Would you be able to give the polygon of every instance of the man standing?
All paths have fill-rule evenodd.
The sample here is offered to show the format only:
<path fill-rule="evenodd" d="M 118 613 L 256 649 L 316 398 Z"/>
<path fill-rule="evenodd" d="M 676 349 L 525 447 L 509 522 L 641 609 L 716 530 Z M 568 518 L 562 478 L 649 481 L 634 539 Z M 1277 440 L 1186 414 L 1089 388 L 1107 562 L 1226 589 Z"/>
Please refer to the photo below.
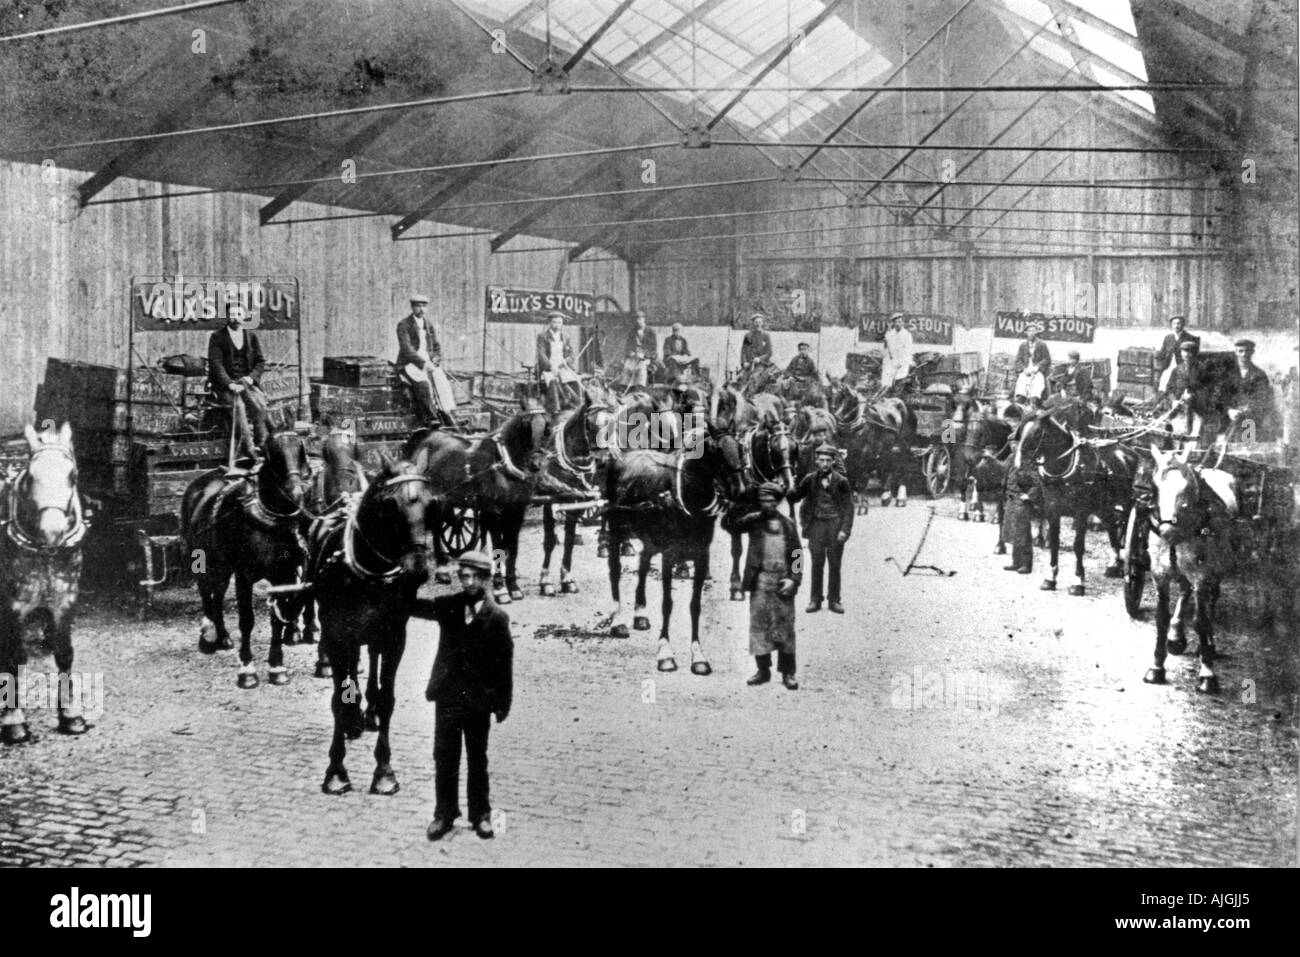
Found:
<path fill-rule="evenodd" d="M 488 584 L 492 574 L 491 560 L 480 551 L 465 552 L 459 559 L 460 593 L 433 599 L 433 616 L 440 626 L 439 644 L 426 692 L 426 699 L 436 704 L 434 746 L 436 802 L 434 816 L 427 830 L 428 839 L 435 842 L 449 833 L 460 814 L 458 795 L 461 742 L 463 737 L 467 760 L 467 794 L 470 825 L 482 840 L 494 837 L 491 821 L 487 751 L 491 716 L 501 724 L 509 714 L 512 698 L 512 641 L 508 614 L 493 600 Z"/>
<path fill-rule="evenodd" d="M 441 354 L 440 344 L 425 315 L 429 299 L 427 295 L 416 293 L 409 297 L 411 312 L 397 323 L 396 331 L 399 347 L 396 363 L 399 368 L 399 377 L 410 389 L 423 425 L 430 428 L 455 424 L 449 412 L 455 407 L 454 395 L 440 366 Z"/>
<path fill-rule="evenodd" d="M 803 500 L 800 516 L 812 563 L 811 596 L 806 612 L 814 613 L 820 610 L 823 596 L 823 566 L 829 561 L 829 581 L 826 596 L 829 600 L 829 611 L 838 614 L 845 614 L 841 599 L 841 569 L 844 546 L 851 534 L 854 516 L 852 490 L 846 477 L 834 469 L 837 453 L 835 447 L 828 443 L 817 447 L 815 454 L 816 471 L 807 475 L 789 495 L 790 502 Z"/>
<path fill-rule="evenodd" d="M 1032 323 L 1027 327 L 1026 338 L 1019 346 L 1014 365 L 1016 376 L 1015 395 L 1023 399 L 1041 402 L 1045 395 L 1051 360 L 1049 351 L 1045 343 L 1038 339 L 1038 327 Z"/>
<path fill-rule="evenodd" d="M 890 317 L 889 326 L 884 335 L 884 346 L 881 376 L 881 386 L 886 389 L 890 388 L 899 380 L 907 376 L 910 372 L 913 359 L 914 344 L 912 334 L 904 327 L 904 317 L 902 313 L 895 313 Z"/>
<path fill-rule="evenodd" d="M 548 317 L 548 326 L 536 338 L 536 362 L 541 382 L 546 392 L 547 411 L 554 414 L 566 404 L 561 397 L 563 392 L 573 399 L 579 382 L 578 376 L 572 367 L 573 349 L 563 332 L 564 316 L 561 312 L 551 312 Z"/>
<path fill-rule="evenodd" d="M 209 383 L 218 404 L 232 409 L 233 419 L 232 424 L 242 455 L 253 458 L 259 455 L 268 435 L 267 418 L 267 397 L 260 387 L 260 380 L 265 368 L 265 360 L 258 338 L 254 332 L 244 329 L 246 313 L 243 303 L 235 302 L 227 305 L 227 326 L 211 333 L 208 346 Z"/>
<path fill-rule="evenodd" d="M 777 667 L 787 690 L 797 690 L 794 600 L 801 580 L 801 552 L 794 523 L 777 510 L 785 492 L 779 484 L 769 482 L 760 485 L 757 492 L 760 511 L 724 520 L 725 531 L 748 532 L 748 545 L 741 589 L 750 593 L 750 652 L 756 657 L 757 671 L 746 681 L 751 687 L 764 684 L 771 680 L 772 652 L 778 653 Z"/>
<path fill-rule="evenodd" d="M 655 331 L 647 327 L 646 313 L 642 310 L 636 310 L 634 326 L 629 332 L 625 348 L 624 369 L 626 385 L 630 387 L 647 385 L 649 368 L 657 353 L 657 344 Z"/>
<path fill-rule="evenodd" d="M 763 315 L 756 312 L 751 318 L 752 324 L 752 329 L 746 333 L 742 341 L 740 362 L 743 370 L 757 362 L 767 363 L 771 361 L 772 347 L 770 336 L 764 329 L 765 323 Z"/>
<path fill-rule="evenodd" d="M 1159 389 L 1164 392 L 1167 388 L 1172 369 L 1182 362 L 1181 344 L 1185 342 L 1193 342 L 1199 347 L 1200 339 L 1186 331 L 1186 321 L 1184 316 L 1176 315 L 1170 318 L 1171 332 L 1166 335 L 1158 351 L 1156 359 L 1156 368 L 1160 370 Z"/>
<path fill-rule="evenodd" d="M 666 376 L 673 381 L 693 363 L 687 342 L 682 333 L 682 324 L 677 322 L 672 324 L 672 333 L 664 340 L 663 359 L 666 369 Z"/>
<path fill-rule="evenodd" d="M 1266 373 L 1253 363 L 1254 341 L 1242 338 L 1235 343 L 1237 363 L 1227 385 L 1228 416 L 1235 425 L 1235 436 L 1245 441 L 1271 442 L 1277 439 L 1277 419 L 1273 387 Z"/>

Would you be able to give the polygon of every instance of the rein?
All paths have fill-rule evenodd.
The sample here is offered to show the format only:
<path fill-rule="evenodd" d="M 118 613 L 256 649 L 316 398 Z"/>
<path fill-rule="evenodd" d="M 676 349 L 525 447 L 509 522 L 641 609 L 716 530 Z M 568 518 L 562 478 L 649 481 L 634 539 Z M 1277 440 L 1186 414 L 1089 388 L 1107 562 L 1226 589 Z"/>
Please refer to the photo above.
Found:
<path fill-rule="evenodd" d="M 342 540 L 343 561 L 348 569 L 359 578 L 387 582 L 393 581 L 403 573 L 401 561 L 390 558 L 374 545 L 361 529 L 358 517 L 361 501 L 359 497 L 350 510 L 343 529 Z M 389 567 L 384 571 L 375 571 L 365 568 L 356 557 L 355 541 L 358 536 L 373 555 Z M 430 485 L 432 481 L 421 473 L 397 475 L 384 482 L 383 488 L 414 482 Z M 428 548 L 422 544 L 416 546 L 416 551 L 424 551 Z"/>

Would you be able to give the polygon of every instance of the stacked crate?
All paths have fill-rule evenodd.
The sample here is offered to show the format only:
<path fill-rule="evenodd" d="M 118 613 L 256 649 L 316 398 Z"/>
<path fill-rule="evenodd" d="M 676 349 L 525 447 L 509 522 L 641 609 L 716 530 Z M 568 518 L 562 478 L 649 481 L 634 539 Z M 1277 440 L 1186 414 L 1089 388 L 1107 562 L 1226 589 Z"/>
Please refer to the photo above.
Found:
<path fill-rule="evenodd" d="M 1016 376 L 1014 369 L 1015 356 L 1010 353 L 995 353 L 990 354 L 988 370 L 985 375 L 984 387 L 986 392 L 1011 395 L 1014 391 Z"/>
<path fill-rule="evenodd" d="M 1158 367 L 1156 350 L 1147 348 L 1131 348 L 1119 350 L 1116 380 L 1118 390 L 1123 391 L 1130 401 L 1148 402 L 1157 397 L 1160 375 L 1163 370 Z"/>
<path fill-rule="evenodd" d="M 1097 396 L 1104 398 L 1110 394 L 1111 366 L 1109 359 L 1095 359 L 1081 361 L 1079 366 L 1087 372 L 1091 381 L 1093 391 Z M 1058 382 L 1064 379 L 1067 373 L 1068 363 L 1057 363 L 1052 370 L 1052 382 Z"/>
<path fill-rule="evenodd" d="M 408 390 L 398 379 L 392 364 L 382 358 L 362 356 L 325 357 L 323 377 L 311 381 L 311 410 L 314 418 L 325 424 L 338 425 L 345 420 L 367 415 L 405 415 L 415 422 Z"/>
<path fill-rule="evenodd" d="M 272 432 L 292 429 L 296 420 L 301 416 L 300 378 L 297 367 L 284 365 L 267 365 L 258 384 L 267 397 L 268 415 L 268 427 Z M 186 379 L 186 397 L 187 407 L 206 408 L 213 404 L 209 397 L 208 377 L 199 376 Z M 214 420 L 215 415 L 225 417 L 229 414 L 223 409 L 212 409 L 204 419 L 205 425 L 210 428 L 218 425 Z M 221 421 L 220 426 L 223 430 L 227 428 L 226 421 Z"/>
<path fill-rule="evenodd" d="M 974 388 L 980 387 L 981 358 L 979 352 L 957 352 L 943 355 L 924 377 L 925 383 L 941 383 L 950 386 L 955 392 L 967 386 Z"/>
<path fill-rule="evenodd" d="M 130 505 L 137 514 L 150 516 L 179 514 L 180 503 L 186 489 L 192 481 L 211 470 L 225 465 L 229 454 L 229 436 L 209 434 L 203 435 L 190 435 L 151 438 L 131 443 Z"/>

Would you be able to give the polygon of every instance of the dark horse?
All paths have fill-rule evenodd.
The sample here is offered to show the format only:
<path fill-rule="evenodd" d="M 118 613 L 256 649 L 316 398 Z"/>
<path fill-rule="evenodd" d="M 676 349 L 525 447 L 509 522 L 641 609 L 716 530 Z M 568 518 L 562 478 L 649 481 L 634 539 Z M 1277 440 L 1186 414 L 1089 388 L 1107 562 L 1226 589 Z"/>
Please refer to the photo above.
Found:
<path fill-rule="evenodd" d="M 453 508 L 474 508 L 483 541 L 490 535 L 494 559 L 494 595 L 503 604 L 524 598 L 518 582 L 517 563 L 519 536 L 527 508 L 536 492 L 577 499 L 583 496 L 542 469 L 552 454 L 553 430 L 545 409 L 536 406 L 513 416 L 495 432 L 475 440 L 439 430 L 416 432 L 404 447 L 404 458 L 422 463 L 437 498 L 428 525 L 434 533 L 435 553 L 439 567 L 439 581 L 450 581 L 450 574 L 442 568 L 450 562 L 437 532 Z"/>
<path fill-rule="evenodd" d="M 836 444 L 845 449 L 845 471 L 858 498 L 860 512 L 865 510 L 865 495 L 870 477 L 873 473 L 879 473 L 882 485 L 882 504 L 886 503 L 910 465 L 909 449 L 914 444 L 917 424 L 915 412 L 899 397 L 883 397 L 867 401 L 841 380 L 832 384 L 828 394 L 829 410 L 837 425 Z"/>
<path fill-rule="evenodd" d="M 309 468 L 303 438 L 289 431 L 268 437 L 263 462 L 250 474 L 229 474 L 220 467 L 194 480 L 184 492 L 180 513 L 182 539 L 196 577 L 205 617 L 199 640 L 200 652 L 210 653 L 231 647 L 222 607 L 229 580 L 235 576 L 241 641 L 239 652 L 241 666 L 237 681 L 240 688 L 253 688 L 260 684 L 252 660 L 250 641 L 254 623 L 253 584 L 265 578 L 273 587 L 299 582 L 306 555 L 301 511 Z M 302 599 L 297 592 L 272 599 L 271 642 L 268 663 L 271 684 L 285 684 L 290 676 L 283 662 L 282 637 L 287 624 L 297 617 Z"/>
<path fill-rule="evenodd" d="M 1059 568 L 1061 517 L 1069 515 L 1073 520 L 1076 582 L 1068 590 L 1072 596 L 1085 594 L 1083 561 L 1088 516 L 1095 515 L 1106 529 L 1115 558 L 1104 574 L 1109 578 L 1122 577 L 1121 537 L 1132 502 L 1132 483 L 1139 461 L 1138 453 L 1119 443 L 1091 443 L 1079 436 L 1089 412 L 1082 403 L 1074 402 L 1038 414 L 1021 425 L 1014 466 L 1036 465 L 1043 496 L 1043 517 L 1047 525 L 1051 575 L 1042 584 L 1042 590 L 1055 590 Z"/>
<path fill-rule="evenodd" d="M 760 414 L 750 401 L 729 389 L 720 394 L 715 420 L 717 430 L 735 436 L 740 448 L 744 467 L 745 492 L 731 502 L 731 508 L 747 513 L 759 510 L 756 487 L 766 482 L 776 482 L 788 493 L 794 489 L 800 466 L 799 447 L 785 423 Z M 730 580 L 730 598 L 734 601 L 744 601 L 744 594 L 741 588 L 741 562 L 744 552 L 743 532 L 730 533 L 732 565 Z"/>
<path fill-rule="evenodd" d="M 331 701 L 334 724 L 323 793 L 337 795 L 352 789 L 344 763 L 346 737 L 360 733 L 360 691 L 356 683 L 361 645 L 368 645 L 370 660 L 368 699 L 374 710 L 378 734 L 374 752 L 376 764 L 370 792 L 390 796 L 400 789 L 390 763 L 389 729 L 395 701 L 395 680 L 405 647 L 407 622 L 415 605 L 418 589 L 428 579 L 426 517 L 433 503 L 433 493 L 423 458 L 412 462 L 388 462 L 362 495 L 345 509 L 333 511 L 314 522 L 309 533 L 310 544 L 307 576 L 318 605 L 322 625 L 321 648 L 330 662 L 334 686 Z"/>
<path fill-rule="evenodd" d="M 75 685 L 71 673 L 74 656 L 71 632 L 82 566 L 81 545 L 88 527 L 77 487 L 77 469 L 69 424 L 64 423 L 56 433 L 49 427 L 39 435 L 29 424 L 24 430 L 31 455 L 25 468 L 10 480 L 0 482 L 0 525 L 4 525 L 0 546 L 0 742 L 7 745 L 25 742 L 31 737 L 22 708 L 25 702 L 18 690 L 19 668 L 27 662 L 23 636 L 25 624 L 43 619 L 46 643 L 52 647 L 57 670 L 58 731 L 76 736 L 89 730 L 80 707 L 86 688 Z"/>
<path fill-rule="evenodd" d="M 596 496 L 603 483 L 603 471 L 609 461 L 608 434 L 615 412 L 604 405 L 593 403 L 591 392 L 585 392 L 583 404 L 576 410 L 564 410 L 559 413 L 554 424 L 554 453 L 545 464 L 548 472 L 562 483 L 585 495 Z M 560 572 L 560 592 L 564 594 L 578 594 L 579 586 L 572 576 L 572 558 L 578 522 L 584 509 L 570 505 L 563 507 L 564 536 Z M 550 579 L 551 558 L 559 541 L 556 532 L 556 505 L 548 500 L 543 507 L 543 559 L 539 585 L 539 595 L 553 596 L 557 593 Z"/>
<path fill-rule="evenodd" d="M 744 490 L 744 470 L 739 444 L 731 432 L 717 431 L 711 424 L 683 435 L 683 447 L 669 452 L 643 449 L 629 450 L 610 462 L 606 476 L 605 491 L 609 538 L 608 561 L 613 610 L 612 637 L 629 636 L 620 597 L 621 553 L 623 543 L 634 537 L 641 540 L 633 628 L 647 631 L 651 625 L 646 614 L 646 581 L 653 555 L 663 555 L 662 623 L 657 657 L 659 671 L 676 671 L 669 634 L 672 605 L 672 570 L 683 561 L 692 562 L 691 638 L 692 674 L 709 675 L 712 669 L 700 645 L 699 624 L 702 591 L 708 572 L 709 551 L 716 517 L 728 500 L 738 499 Z"/>

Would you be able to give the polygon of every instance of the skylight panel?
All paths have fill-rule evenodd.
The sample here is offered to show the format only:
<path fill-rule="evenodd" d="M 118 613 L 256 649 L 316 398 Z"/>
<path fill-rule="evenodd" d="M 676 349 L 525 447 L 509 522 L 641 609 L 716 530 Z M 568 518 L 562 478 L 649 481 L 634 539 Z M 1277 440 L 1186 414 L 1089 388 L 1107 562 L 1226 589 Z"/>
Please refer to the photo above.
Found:
<path fill-rule="evenodd" d="M 1136 38 L 1136 30 L 1129 2 L 1125 0 L 1070 0 L 1070 2 Z"/>
<path fill-rule="evenodd" d="M 1095 54 L 1144 80 L 1147 79 L 1143 57 L 1139 50 L 1096 28 L 1074 19 L 1072 25 L 1080 44 Z"/>
<path fill-rule="evenodd" d="M 1076 60 L 1062 44 L 1045 35 L 1036 36 L 1030 43 L 1030 46 L 1064 66 L 1069 67 L 1076 65 Z"/>
<path fill-rule="evenodd" d="M 1118 95 L 1123 96 L 1153 114 L 1155 113 L 1154 102 L 1150 94 L 1144 91 L 1123 90 L 1117 91 Z M 1121 85 L 1129 82 L 1101 66 L 1094 66 L 1098 81 L 1104 85 Z"/>

